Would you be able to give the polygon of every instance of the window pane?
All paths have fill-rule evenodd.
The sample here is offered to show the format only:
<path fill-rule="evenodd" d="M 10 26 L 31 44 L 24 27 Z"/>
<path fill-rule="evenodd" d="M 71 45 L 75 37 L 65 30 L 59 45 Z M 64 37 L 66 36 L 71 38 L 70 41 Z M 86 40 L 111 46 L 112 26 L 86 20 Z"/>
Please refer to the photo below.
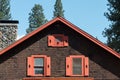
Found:
<path fill-rule="evenodd" d="M 81 75 L 82 73 L 82 59 L 80 58 L 73 58 L 73 72 L 72 70 L 73 74 L 74 75 Z"/>
<path fill-rule="evenodd" d="M 43 66 L 43 58 L 35 58 L 34 61 L 34 66 Z"/>
<path fill-rule="evenodd" d="M 44 74 L 44 69 L 42 68 L 34 68 L 35 75 L 36 74 Z"/>
<path fill-rule="evenodd" d="M 63 41 L 63 37 L 61 36 L 57 36 L 55 38 L 57 43 L 58 42 L 62 42 Z"/>

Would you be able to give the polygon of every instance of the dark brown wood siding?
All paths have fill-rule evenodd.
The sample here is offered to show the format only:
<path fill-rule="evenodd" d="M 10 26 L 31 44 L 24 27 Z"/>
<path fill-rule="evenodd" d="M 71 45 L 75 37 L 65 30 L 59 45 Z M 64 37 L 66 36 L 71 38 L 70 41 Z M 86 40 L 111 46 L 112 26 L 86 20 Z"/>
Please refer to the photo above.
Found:
<path fill-rule="evenodd" d="M 119 59 L 108 52 L 102 48 L 92 42 L 76 32 L 60 22 L 55 22 L 55 23 L 38 33 L 32 37 L 23 42 L 0 56 L 0 80 L 19 80 L 25 78 L 27 78 L 27 57 L 37 54 L 42 55 L 46 55 L 51 57 L 51 77 L 66 77 L 65 70 L 66 72 L 65 66 L 66 62 L 65 61 L 66 57 L 70 55 L 84 55 L 87 57 L 89 57 L 90 75 L 89 77 L 93 77 L 95 79 L 102 79 L 100 80 L 107 79 L 120 79 L 120 59 Z M 69 37 L 69 46 L 67 47 L 56 47 L 58 48 L 48 47 L 47 44 L 47 36 L 53 34 L 64 34 L 64 35 Z M 29 76 L 28 78 L 30 78 Z"/>

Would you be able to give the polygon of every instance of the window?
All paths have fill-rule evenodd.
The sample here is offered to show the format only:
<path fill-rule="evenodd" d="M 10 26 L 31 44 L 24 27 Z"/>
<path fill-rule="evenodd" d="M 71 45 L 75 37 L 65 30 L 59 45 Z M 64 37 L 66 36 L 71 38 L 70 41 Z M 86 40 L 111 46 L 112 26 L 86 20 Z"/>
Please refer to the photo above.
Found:
<path fill-rule="evenodd" d="M 63 47 L 68 46 L 68 37 L 63 35 L 64 34 L 52 34 L 54 35 L 49 35 L 48 38 L 48 46 L 57 47 Z"/>
<path fill-rule="evenodd" d="M 72 55 L 66 58 L 66 76 L 89 76 L 89 62 L 88 57 L 86 57 L 82 55 Z"/>
<path fill-rule="evenodd" d="M 45 55 L 33 55 L 30 57 L 28 57 L 28 63 L 27 70 L 28 68 L 27 73 L 27 75 L 30 76 L 50 76 L 50 67 L 51 69 L 50 62 L 50 57 L 48 57 Z"/>
<path fill-rule="evenodd" d="M 42 74 L 43 76 L 44 72 L 44 58 L 34 58 L 34 73 L 37 74 Z"/>
<path fill-rule="evenodd" d="M 81 66 L 82 62 L 82 59 L 80 58 L 73 58 L 72 60 L 73 66 L 72 64 L 72 69 L 73 75 L 82 75 L 82 64 Z"/>

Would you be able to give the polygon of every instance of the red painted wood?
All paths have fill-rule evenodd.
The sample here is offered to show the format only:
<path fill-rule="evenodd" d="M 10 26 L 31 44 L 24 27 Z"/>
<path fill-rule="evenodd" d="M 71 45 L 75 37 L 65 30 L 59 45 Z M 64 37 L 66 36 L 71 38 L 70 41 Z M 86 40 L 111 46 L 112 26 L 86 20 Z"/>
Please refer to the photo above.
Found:
<path fill-rule="evenodd" d="M 89 61 L 88 57 L 86 57 L 84 58 L 85 62 L 84 60 L 85 64 L 84 70 L 85 72 L 84 71 L 85 74 L 83 75 L 88 76 L 89 76 Z"/>
<path fill-rule="evenodd" d="M 72 67 L 71 64 L 72 66 L 71 62 L 71 58 L 70 57 L 66 57 L 66 76 L 71 76 L 72 74 Z"/>
<path fill-rule="evenodd" d="M 34 62 L 32 57 L 28 57 L 27 60 L 28 60 L 27 65 L 27 75 L 30 76 L 34 76 L 34 70 L 33 63 L 34 65 L 33 61 Z"/>
<path fill-rule="evenodd" d="M 54 46 L 55 45 L 54 41 L 55 43 L 54 39 L 55 41 L 55 37 L 51 35 L 49 35 L 48 38 L 48 46 Z"/>
<path fill-rule="evenodd" d="M 64 36 L 64 46 L 69 46 L 68 40 L 68 36 Z"/>
<path fill-rule="evenodd" d="M 64 42 L 63 44 L 64 39 L 64 35 L 62 34 L 53 34 L 54 38 L 54 43 L 53 47 L 64 47 Z M 57 39 L 57 37 L 60 37 L 61 39 L 62 40 L 58 42 Z"/>
<path fill-rule="evenodd" d="M 72 67 L 72 63 L 73 65 L 72 60 L 74 58 L 78 58 L 82 59 L 82 64 L 81 62 L 82 68 L 82 74 L 78 75 L 71 74 L 73 75 L 70 76 L 84 76 L 84 60 L 85 56 L 83 55 L 70 55 L 71 61 L 71 67 Z M 72 68 L 71 68 L 71 71 L 73 71 Z"/>
<path fill-rule="evenodd" d="M 48 46 L 57 47 L 61 47 L 68 46 L 68 37 L 63 35 L 64 34 L 52 34 L 54 35 L 49 35 L 48 38 Z M 57 37 L 60 37 L 61 39 L 61 41 L 57 41 Z"/>
<path fill-rule="evenodd" d="M 27 71 L 27 75 L 30 76 L 50 76 L 51 74 L 51 58 L 46 56 L 47 55 L 33 55 L 30 57 L 28 57 L 28 62 Z M 34 74 L 34 58 L 44 58 L 44 74 Z"/>
<path fill-rule="evenodd" d="M 50 76 L 51 74 L 51 58 L 50 57 L 46 57 L 46 63 L 45 61 L 46 66 L 45 64 L 45 69 L 46 73 L 45 71 L 45 76 Z"/>
<path fill-rule="evenodd" d="M 22 80 L 94 80 L 94 78 L 88 77 L 37 77 L 33 78 L 25 78 Z"/>

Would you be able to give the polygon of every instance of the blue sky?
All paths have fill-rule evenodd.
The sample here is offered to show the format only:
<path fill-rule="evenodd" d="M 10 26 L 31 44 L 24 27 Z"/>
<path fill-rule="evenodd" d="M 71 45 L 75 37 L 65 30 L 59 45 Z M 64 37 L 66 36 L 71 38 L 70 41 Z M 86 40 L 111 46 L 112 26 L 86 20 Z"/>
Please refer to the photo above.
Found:
<path fill-rule="evenodd" d="M 107 0 L 76 0 L 62 0 L 63 8 L 65 10 L 64 14 L 66 19 L 72 23 L 88 33 L 93 36 L 98 38 L 100 41 L 105 42 L 106 42 L 106 37 L 105 39 L 102 35 L 102 31 L 109 26 L 110 22 L 109 23 L 104 14 L 105 11 L 106 13 L 108 6 L 105 5 L 108 3 Z M 53 12 L 54 8 L 55 0 L 11 0 L 11 9 L 12 19 L 17 20 L 19 20 L 18 31 L 18 37 L 20 37 L 26 34 L 26 30 L 29 26 L 28 25 L 28 19 L 29 15 L 28 14 L 31 10 L 33 8 L 34 4 L 38 4 L 42 5 L 42 6 L 44 10 L 45 17 L 49 20 L 51 20 L 53 16 Z"/>

